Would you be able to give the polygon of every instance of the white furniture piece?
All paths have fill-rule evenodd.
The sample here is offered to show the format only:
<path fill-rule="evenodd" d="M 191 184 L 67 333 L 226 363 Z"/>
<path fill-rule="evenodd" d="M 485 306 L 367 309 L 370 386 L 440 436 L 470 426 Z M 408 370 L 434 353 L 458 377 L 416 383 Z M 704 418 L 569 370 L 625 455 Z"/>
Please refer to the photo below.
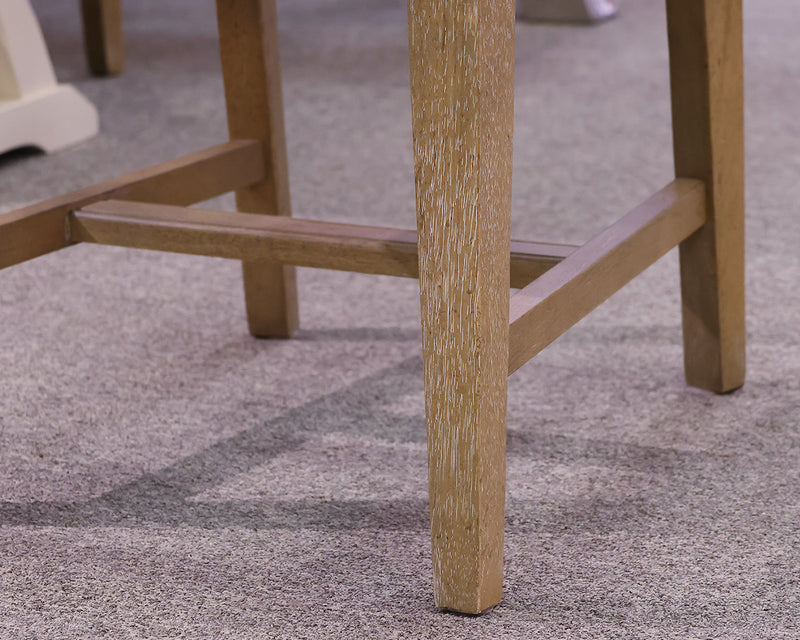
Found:
<path fill-rule="evenodd" d="M 34 146 L 46 152 L 52 152 L 94 136 L 99 130 L 98 114 L 93 104 L 70 84 L 58 84 L 39 25 L 28 0 L 0 0 L 0 153 L 26 146 Z"/>
<path fill-rule="evenodd" d="M 298 327 L 298 296 L 294 265 L 419 278 L 428 455 L 433 591 L 437 607 L 470 614 L 482 613 L 501 601 L 504 561 L 507 378 L 511 374 L 673 247 L 679 244 L 686 381 L 692 386 L 723 394 L 742 386 L 745 377 L 744 136 L 742 0 L 670 0 L 666 2 L 675 179 L 585 244 L 574 246 L 510 240 L 514 105 L 515 0 L 408 0 L 410 75 L 417 231 L 292 218 L 284 122 L 276 0 L 216 0 L 221 58 L 230 142 L 0 215 L 0 269 L 82 242 L 241 260 L 250 333 L 261 338 L 290 338 Z M 238 212 L 187 207 L 234 190 Z"/>
<path fill-rule="evenodd" d="M 517 14 L 520 19 L 539 21 L 565 21 L 594 22 L 613 17 L 618 11 L 618 0 L 517 0 Z"/>

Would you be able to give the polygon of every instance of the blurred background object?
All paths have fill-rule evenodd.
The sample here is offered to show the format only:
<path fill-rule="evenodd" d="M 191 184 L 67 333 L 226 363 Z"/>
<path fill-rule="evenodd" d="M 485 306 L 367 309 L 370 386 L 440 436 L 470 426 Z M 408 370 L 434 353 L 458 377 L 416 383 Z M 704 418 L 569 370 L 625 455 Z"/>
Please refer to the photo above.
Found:
<path fill-rule="evenodd" d="M 58 84 L 38 22 L 28 0 L 3 0 L 0 4 L 0 153 L 21 147 L 32 146 L 51 152 L 94 136 L 99 130 L 97 110 L 87 99 L 70 84 Z"/>
<path fill-rule="evenodd" d="M 578 22 L 594 22 L 613 17 L 618 11 L 618 0 L 517 0 L 517 14 L 520 19 L 531 20 Z"/>
<path fill-rule="evenodd" d="M 99 76 L 120 74 L 124 69 L 125 60 L 124 49 L 124 37 L 122 25 L 122 13 L 121 0 L 82 0 L 81 6 L 86 52 L 89 66 L 92 73 Z"/>

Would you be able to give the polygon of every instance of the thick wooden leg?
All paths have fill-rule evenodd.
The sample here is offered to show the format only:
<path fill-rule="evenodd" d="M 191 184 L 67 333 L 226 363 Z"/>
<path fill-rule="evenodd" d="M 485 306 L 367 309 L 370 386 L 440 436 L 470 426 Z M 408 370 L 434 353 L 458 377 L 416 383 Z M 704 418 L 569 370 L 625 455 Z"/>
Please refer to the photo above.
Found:
<path fill-rule="evenodd" d="M 429 469 L 429 481 L 435 601 L 438 607 L 476 614 L 500 602 L 502 591 L 505 468 L 505 432 L 508 354 L 509 243 L 513 110 L 514 0 L 409 0 L 409 15 L 414 146 Z"/>
<path fill-rule="evenodd" d="M 261 182 L 236 192 L 237 207 L 242 212 L 291 216 L 278 45 L 277 18 L 275 0 L 217 0 L 217 11 L 229 130 L 232 139 L 245 138 L 262 140 L 264 146 L 266 178 Z M 259 337 L 291 337 L 298 325 L 297 297 L 294 267 L 266 262 L 243 262 L 245 296 L 250 333 Z"/>
<path fill-rule="evenodd" d="M 82 0 L 82 15 L 84 32 L 85 46 L 90 69 L 94 75 L 114 75 L 122 73 L 125 63 L 121 0 Z"/>
<path fill-rule="evenodd" d="M 744 383 L 745 361 L 744 240 L 744 174 L 742 0 L 667 0 L 676 176 L 703 179 L 707 188 L 708 222 L 680 245 L 685 365 L 687 381 L 694 386 L 720 393 L 736 389 Z"/>

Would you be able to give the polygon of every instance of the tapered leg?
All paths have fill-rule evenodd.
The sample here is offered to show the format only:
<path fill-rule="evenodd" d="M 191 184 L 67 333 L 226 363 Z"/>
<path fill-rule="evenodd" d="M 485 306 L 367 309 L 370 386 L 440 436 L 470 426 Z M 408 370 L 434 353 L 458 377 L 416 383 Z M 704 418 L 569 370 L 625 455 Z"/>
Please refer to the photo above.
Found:
<path fill-rule="evenodd" d="M 122 73 L 125 64 L 121 0 L 82 0 L 81 6 L 84 32 L 85 46 L 90 69 L 94 75 L 113 75 Z"/>
<path fill-rule="evenodd" d="M 262 182 L 236 192 L 237 207 L 240 211 L 276 215 L 291 215 L 278 44 L 277 16 L 274 0 L 217 0 L 217 11 L 229 130 L 231 139 L 243 138 L 258 139 L 264 142 L 266 177 Z M 297 296 L 294 267 L 273 263 L 243 262 L 243 270 L 246 306 L 250 332 L 257 337 L 291 337 L 298 324 Z"/>
<path fill-rule="evenodd" d="M 702 179 L 707 187 L 708 223 L 680 245 L 685 366 L 687 380 L 691 385 L 720 393 L 736 389 L 744 383 L 745 368 L 744 223 L 744 174 L 742 0 L 667 0 L 675 161 L 676 176 Z"/>
<path fill-rule="evenodd" d="M 409 0 L 409 15 L 414 146 L 429 471 L 429 482 L 435 602 L 441 608 L 476 614 L 500 602 L 502 592 L 509 289 L 510 210 L 513 108 L 514 0 Z"/>

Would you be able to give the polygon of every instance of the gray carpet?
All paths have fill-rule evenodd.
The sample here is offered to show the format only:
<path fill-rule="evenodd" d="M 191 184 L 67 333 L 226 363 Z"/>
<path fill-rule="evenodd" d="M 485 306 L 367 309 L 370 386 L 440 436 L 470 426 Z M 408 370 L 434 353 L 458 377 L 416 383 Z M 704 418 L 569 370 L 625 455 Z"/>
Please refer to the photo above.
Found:
<path fill-rule="evenodd" d="M 798 638 L 800 613 L 800 297 L 800 213 L 800 41 L 795 0 L 746 2 L 749 378 L 743 390 L 723 398 L 688 388 L 683 381 L 676 254 L 670 254 L 510 378 L 505 596 L 502 604 L 480 619 L 441 613 L 432 606 L 417 284 L 410 280 L 300 270 L 302 330 L 295 341 L 256 341 L 247 335 L 238 263 L 82 245 L 0 272 L 0 639 L 138 638 Z M 513 223 L 515 237 L 581 243 L 671 179 L 665 24 L 660 0 L 628 0 L 619 19 L 595 28 L 519 25 Z M 405 3 L 401 0 L 284 0 L 279 5 L 294 210 L 297 216 L 414 227 Z M 76 2 L 35 1 L 60 79 L 75 83 L 101 110 L 101 135 L 53 156 L 15 154 L 0 158 L 0 205 L 4 210 L 213 144 L 226 136 L 212 1 L 126 2 L 128 69 L 118 79 L 91 79 L 85 67 Z"/>

